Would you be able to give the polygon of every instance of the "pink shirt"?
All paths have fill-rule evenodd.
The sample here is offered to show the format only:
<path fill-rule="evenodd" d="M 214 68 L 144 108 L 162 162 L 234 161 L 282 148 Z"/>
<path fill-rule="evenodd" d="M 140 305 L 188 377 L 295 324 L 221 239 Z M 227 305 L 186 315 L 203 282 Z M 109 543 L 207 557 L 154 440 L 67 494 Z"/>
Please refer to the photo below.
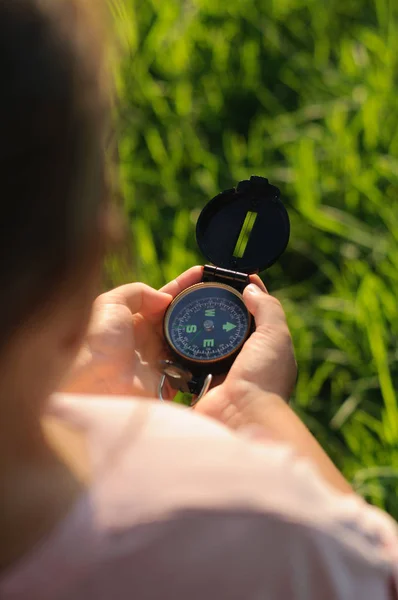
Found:
<path fill-rule="evenodd" d="M 110 398 L 56 396 L 49 409 L 60 418 L 87 431 L 94 474 L 94 482 L 64 521 L 26 557 L 0 579 L 0 600 L 145 600 L 162 598 L 173 600 L 344 600 L 376 600 L 397 599 L 398 573 L 398 540 L 396 524 L 387 515 L 369 506 L 357 496 L 341 495 L 326 485 L 309 462 L 296 457 L 290 448 L 269 443 L 257 444 L 236 435 L 216 423 L 198 416 L 189 410 L 166 404 Z"/>

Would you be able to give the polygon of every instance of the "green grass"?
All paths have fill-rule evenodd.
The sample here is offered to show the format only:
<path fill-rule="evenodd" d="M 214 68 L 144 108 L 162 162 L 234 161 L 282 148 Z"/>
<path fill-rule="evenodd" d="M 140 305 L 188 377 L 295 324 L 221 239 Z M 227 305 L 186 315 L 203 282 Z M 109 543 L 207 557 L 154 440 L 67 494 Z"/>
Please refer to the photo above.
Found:
<path fill-rule="evenodd" d="M 280 188 L 293 225 L 290 246 L 279 264 L 262 275 L 271 292 L 278 296 L 286 309 L 297 352 L 299 376 L 294 402 L 297 411 L 359 492 L 398 518 L 398 415 L 396 390 L 398 379 L 398 84 L 398 3 L 394 0 L 217 0 L 110 0 L 122 54 L 116 70 L 119 97 L 119 129 L 122 190 L 131 227 L 132 263 L 130 276 L 158 287 L 188 267 L 204 260 L 199 254 L 194 239 L 194 226 L 199 210 L 216 193 L 253 174 L 266 176 Z"/>

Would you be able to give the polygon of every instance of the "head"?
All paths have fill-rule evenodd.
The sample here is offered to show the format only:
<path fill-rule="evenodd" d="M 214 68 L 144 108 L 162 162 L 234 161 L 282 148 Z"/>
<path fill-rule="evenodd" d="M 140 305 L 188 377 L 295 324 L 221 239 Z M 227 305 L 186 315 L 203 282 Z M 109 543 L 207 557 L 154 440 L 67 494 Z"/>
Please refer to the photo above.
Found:
<path fill-rule="evenodd" d="M 32 405 L 55 389 L 76 355 L 88 322 L 92 301 L 98 289 L 104 237 L 104 218 L 107 200 L 104 149 L 108 112 L 100 30 L 95 21 L 99 2 L 85 0 L 0 0 L 0 282 L 0 411 L 8 410 L 10 401 L 14 410 L 23 411 L 27 401 Z"/>

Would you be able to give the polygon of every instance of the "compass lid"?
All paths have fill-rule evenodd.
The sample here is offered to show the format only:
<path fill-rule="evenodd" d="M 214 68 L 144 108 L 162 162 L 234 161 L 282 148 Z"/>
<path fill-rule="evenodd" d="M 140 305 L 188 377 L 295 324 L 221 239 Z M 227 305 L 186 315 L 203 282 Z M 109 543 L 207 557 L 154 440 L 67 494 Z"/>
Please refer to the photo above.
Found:
<path fill-rule="evenodd" d="M 208 261 L 219 267 L 246 273 L 258 273 L 274 264 L 287 247 L 290 233 L 290 224 L 287 212 L 280 199 L 280 190 L 262 177 L 253 176 L 248 180 L 242 181 L 234 188 L 220 193 L 205 206 L 198 219 L 196 229 L 196 237 L 199 248 Z"/>

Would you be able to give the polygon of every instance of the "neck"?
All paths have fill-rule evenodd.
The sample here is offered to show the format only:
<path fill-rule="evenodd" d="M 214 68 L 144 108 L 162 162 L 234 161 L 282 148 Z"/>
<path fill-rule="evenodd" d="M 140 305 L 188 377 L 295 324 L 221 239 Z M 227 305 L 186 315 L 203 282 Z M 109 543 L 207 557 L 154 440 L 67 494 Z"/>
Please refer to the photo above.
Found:
<path fill-rule="evenodd" d="M 23 465 L 34 464 L 39 464 L 47 459 L 49 455 L 49 449 L 44 436 L 41 424 L 41 407 L 45 404 L 34 398 L 25 399 L 10 396 L 6 397 L 0 391 L 0 481 L 6 473 L 14 471 Z"/>
<path fill-rule="evenodd" d="M 64 458 L 63 449 L 74 445 L 74 439 L 62 424 L 47 422 L 39 408 L 46 404 L 33 399 L 27 403 L 7 398 L 7 402 L 0 400 L 0 407 L 4 408 L 0 415 L 0 570 L 9 566 L 27 552 L 55 526 L 67 513 L 82 491 L 83 487 L 79 477 Z M 80 448 L 76 445 L 76 463 L 80 463 Z"/>

